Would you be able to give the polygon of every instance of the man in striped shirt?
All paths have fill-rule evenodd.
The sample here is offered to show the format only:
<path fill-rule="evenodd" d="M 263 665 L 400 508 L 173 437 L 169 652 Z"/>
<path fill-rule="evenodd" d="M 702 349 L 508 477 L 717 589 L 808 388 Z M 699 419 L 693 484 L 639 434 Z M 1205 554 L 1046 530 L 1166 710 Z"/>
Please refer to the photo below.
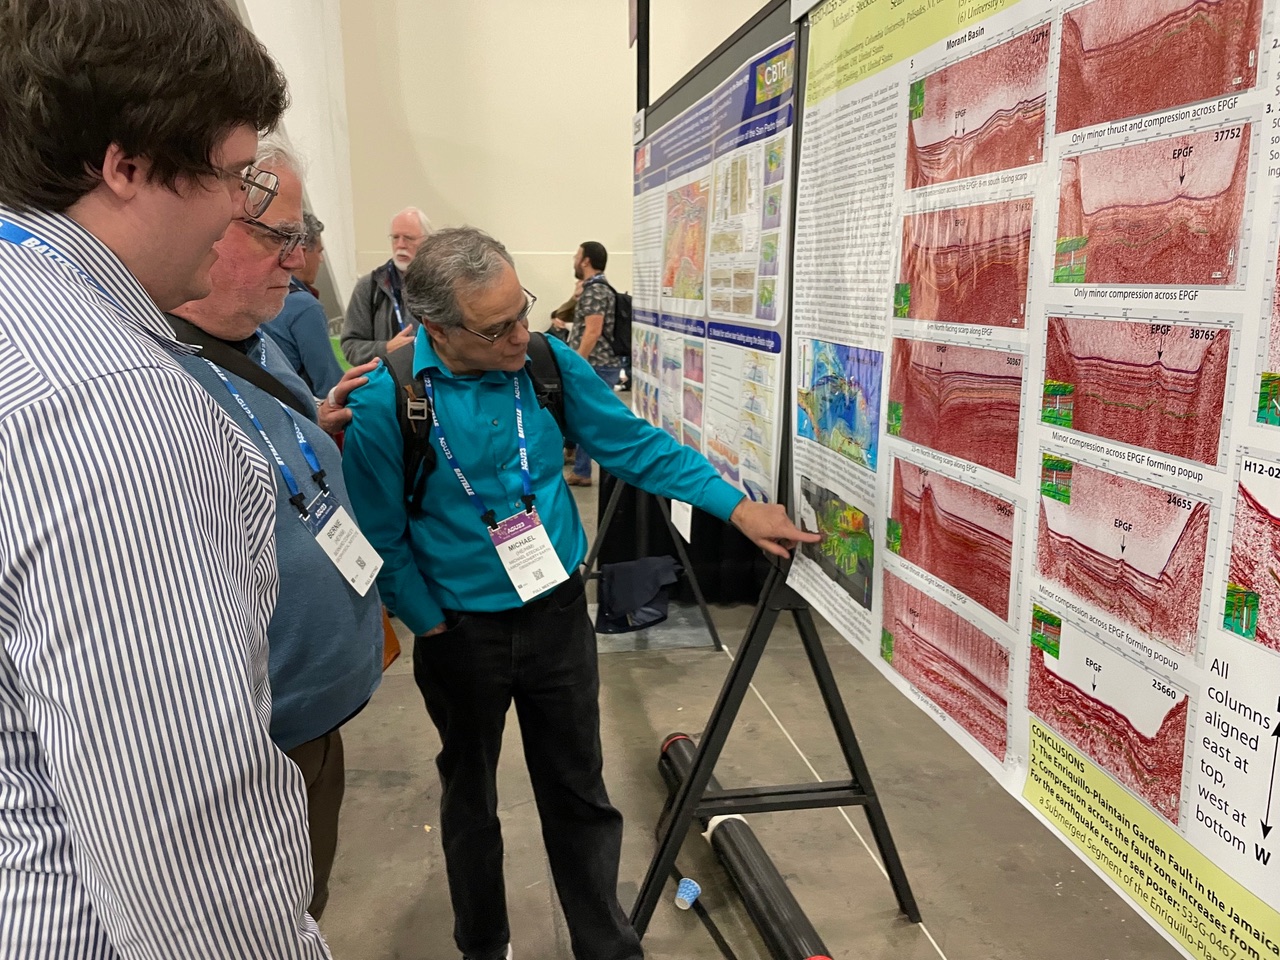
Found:
<path fill-rule="evenodd" d="M 304 788 L 298 770 L 270 741 L 266 630 L 277 591 L 273 476 L 256 448 L 173 359 L 182 351 L 160 311 L 206 295 L 213 247 L 234 216 L 262 216 L 274 194 L 274 179 L 251 167 L 259 132 L 273 128 L 287 103 L 284 79 L 268 55 L 221 0 L 4 0 L 0 10 L 0 396 L 0 960 L 158 960 L 162 958 L 325 958 L 329 953 L 306 907 L 312 889 Z"/>

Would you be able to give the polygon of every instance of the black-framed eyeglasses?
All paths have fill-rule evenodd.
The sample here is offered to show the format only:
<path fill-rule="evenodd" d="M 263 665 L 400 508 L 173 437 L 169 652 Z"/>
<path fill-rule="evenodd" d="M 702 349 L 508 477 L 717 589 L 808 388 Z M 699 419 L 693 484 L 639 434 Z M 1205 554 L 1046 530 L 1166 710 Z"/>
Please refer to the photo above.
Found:
<path fill-rule="evenodd" d="M 481 333 L 463 325 L 462 329 L 468 332 L 492 345 L 510 335 L 518 326 L 527 322 L 533 308 L 537 301 L 537 297 L 525 288 L 526 306 L 516 318 L 504 322 L 492 333 Z"/>
<path fill-rule="evenodd" d="M 251 217 L 236 218 L 236 222 L 243 223 L 268 234 L 279 243 L 278 263 L 282 266 L 305 239 L 306 235 L 305 230 L 294 232 L 285 231 L 269 225 Z"/>
<path fill-rule="evenodd" d="M 261 217 L 278 194 L 279 188 L 279 177 L 275 174 L 249 165 L 237 175 L 240 182 L 240 188 L 245 195 L 243 207 L 247 217 L 254 219 Z"/>

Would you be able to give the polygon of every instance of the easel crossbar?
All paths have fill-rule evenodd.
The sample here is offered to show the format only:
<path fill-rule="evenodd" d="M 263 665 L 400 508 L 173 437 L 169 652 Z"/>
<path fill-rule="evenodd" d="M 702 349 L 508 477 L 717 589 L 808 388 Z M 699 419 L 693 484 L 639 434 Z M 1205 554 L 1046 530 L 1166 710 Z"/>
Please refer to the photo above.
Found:
<path fill-rule="evenodd" d="M 921 922 L 920 913 L 820 638 L 807 605 L 786 583 L 785 569 L 773 567 L 700 741 L 690 770 L 671 799 L 665 821 L 659 828 L 658 845 L 631 913 L 631 922 L 643 938 L 677 855 L 694 819 L 745 813 L 851 806 L 862 806 L 900 908 L 911 922 Z M 780 786 L 708 791 L 711 777 L 780 613 L 791 612 L 851 779 Z"/>
<path fill-rule="evenodd" d="M 708 792 L 696 808 L 695 816 L 701 818 L 802 809 L 809 809 L 863 805 L 873 800 L 854 780 L 840 780 L 762 788 L 749 788 Z"/>

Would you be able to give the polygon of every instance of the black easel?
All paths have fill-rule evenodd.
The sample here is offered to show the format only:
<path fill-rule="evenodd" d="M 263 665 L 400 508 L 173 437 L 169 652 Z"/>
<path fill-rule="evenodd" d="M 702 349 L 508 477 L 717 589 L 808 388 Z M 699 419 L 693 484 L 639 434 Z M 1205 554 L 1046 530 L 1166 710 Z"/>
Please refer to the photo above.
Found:
<path fill-rule="evenodd" d="M 775 565 L 770 572 L 751 620 L 700 741 L 692 767 L 671 802 L 665 823 L 659 830 L 659 844 L 629 919 L 643 938 L 681 846 L 695 817 L 862 805 L 901 910 L 911 922 L 921 922 L 920 913 L 807 603 L 786 584 L 786 569 Z M 769 787 L 707 791 L 709 781 L 779 616 L 786 611 L 793 616 L 850 775 L 848 779 Z M 779 11 L 788 0 L 768 0 L 763 9 L 653 104 L 649 97 L 650 0 L 637 0 L 638 20 L 637 68 L 637 109 L 646 112 L 646 131 L 655 111 L 721 55 Z M 623 484 L 618 482 L 601 523 L 601 533 L 588 558 L 588 570 L 594 564 L 604 533 L 616 512 Z M 787 479 L 792 471 L 786 444 L 781 456 L 779 502 L 790 503 Z M 666 503 L 657 498 L 685 567 L 689 567 L 680 536 L 674 531 Z M 807 62 L 807 19 L 797 33 L 797 63 Z M 793 128 L 797 144 L 803 136 L 803 111 L 799 111 Z M 797 103 L 804 103 L 803 73 L 794 91 Z M 792 179 L 791 210 L 797 206 L 798 177 Z M 796 219 L 792 216 L 788 242 L 794 252 Z M 710 618 L 693 576 L 690 580 L 710 625 Z M 786 369 L 784 395 L 791 396 L 790 368 Z M 647 508 L 647 495 L 641 494 L 637 515 Z M 781 435 L 790 436 L 785 415 Z M 793 286 L 788 284 L 788 298 L 793 297 Z"/>
<path fill-rule="evenodd" d="M 672 520 L 669 502 L 664 498 L 637 489 L 638 505 L 653 496 L 667 526 L 685 577 L 695 598 L 717 651 L 723 651 L 723 646 L 683 541 Z M 622 494 L 627 485 L 617 477 L 594 541 L 584 562 L 587 579 L 598 579 L 600 575 L 596 570 L 597 560 L 606 536 L 618 510 Z M 647 516 L 638 507 L 637 513 L 642 529 L 647 527 Z M 641 544 L 637 552 L 638 556 L 647 556 L 647 544 Z"/>
<path fill-rule="evenodd" d="M 669 816 L 631 914 L 631 922 L 643 938 L 693 818 L 845 806 L 863 806 L 901 911 L 914 923 L 922 919 L 825 652 L 806 602 L 785 584 L 785 570 L 774 565 L 700 741 L 693 767 L 672 801 Z M 792 613 L 825 706 L 850 773 L 849 779 L 707 792 L 707 786 L 780 613 Z"/>

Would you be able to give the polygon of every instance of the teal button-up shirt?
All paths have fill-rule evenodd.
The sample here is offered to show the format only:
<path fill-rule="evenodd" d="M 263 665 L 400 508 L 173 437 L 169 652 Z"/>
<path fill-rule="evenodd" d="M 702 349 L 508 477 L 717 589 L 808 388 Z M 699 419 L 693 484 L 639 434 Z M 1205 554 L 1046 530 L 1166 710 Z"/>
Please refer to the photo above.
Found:
<path fill-rule="evenodd" d="M 377 582 L 385 604 L 418 635 L 443 622 L 443 609 L 478 612 L 514 609 L 522 605 L 479 514 L 437 446 L 438 464 L 427 481 L 423 515 L 410 517 L 403 493 L 403 440 L 396 417 L 393 377 L 381 365 L 348 401 L 353 414 L 344 445 L 344 474 L 360 528 L 385 561 Z M 414 371 L 431 373 L 437 413 L 450 446 L 471 486 L 500 521 L 524 509 L 512 376 L 519 376 L 536 508 L 562 563 L 570 573 L 582 564 L 588 545 L 575 502 L 563 478 L 563 437 L 551 413 L 538 407 L 529 374 L 490 371 L 477 376 L 454 376 L 439 359 L 424 328 L 415 342 Z M 567 432 L 610 472 L 641 489 L 691 503 L 726 521 L 744 496 L 723 480 L 702 456 L 631 413 L 584 359 L 553 337 L 549 341 L 563 373 Z"/>

